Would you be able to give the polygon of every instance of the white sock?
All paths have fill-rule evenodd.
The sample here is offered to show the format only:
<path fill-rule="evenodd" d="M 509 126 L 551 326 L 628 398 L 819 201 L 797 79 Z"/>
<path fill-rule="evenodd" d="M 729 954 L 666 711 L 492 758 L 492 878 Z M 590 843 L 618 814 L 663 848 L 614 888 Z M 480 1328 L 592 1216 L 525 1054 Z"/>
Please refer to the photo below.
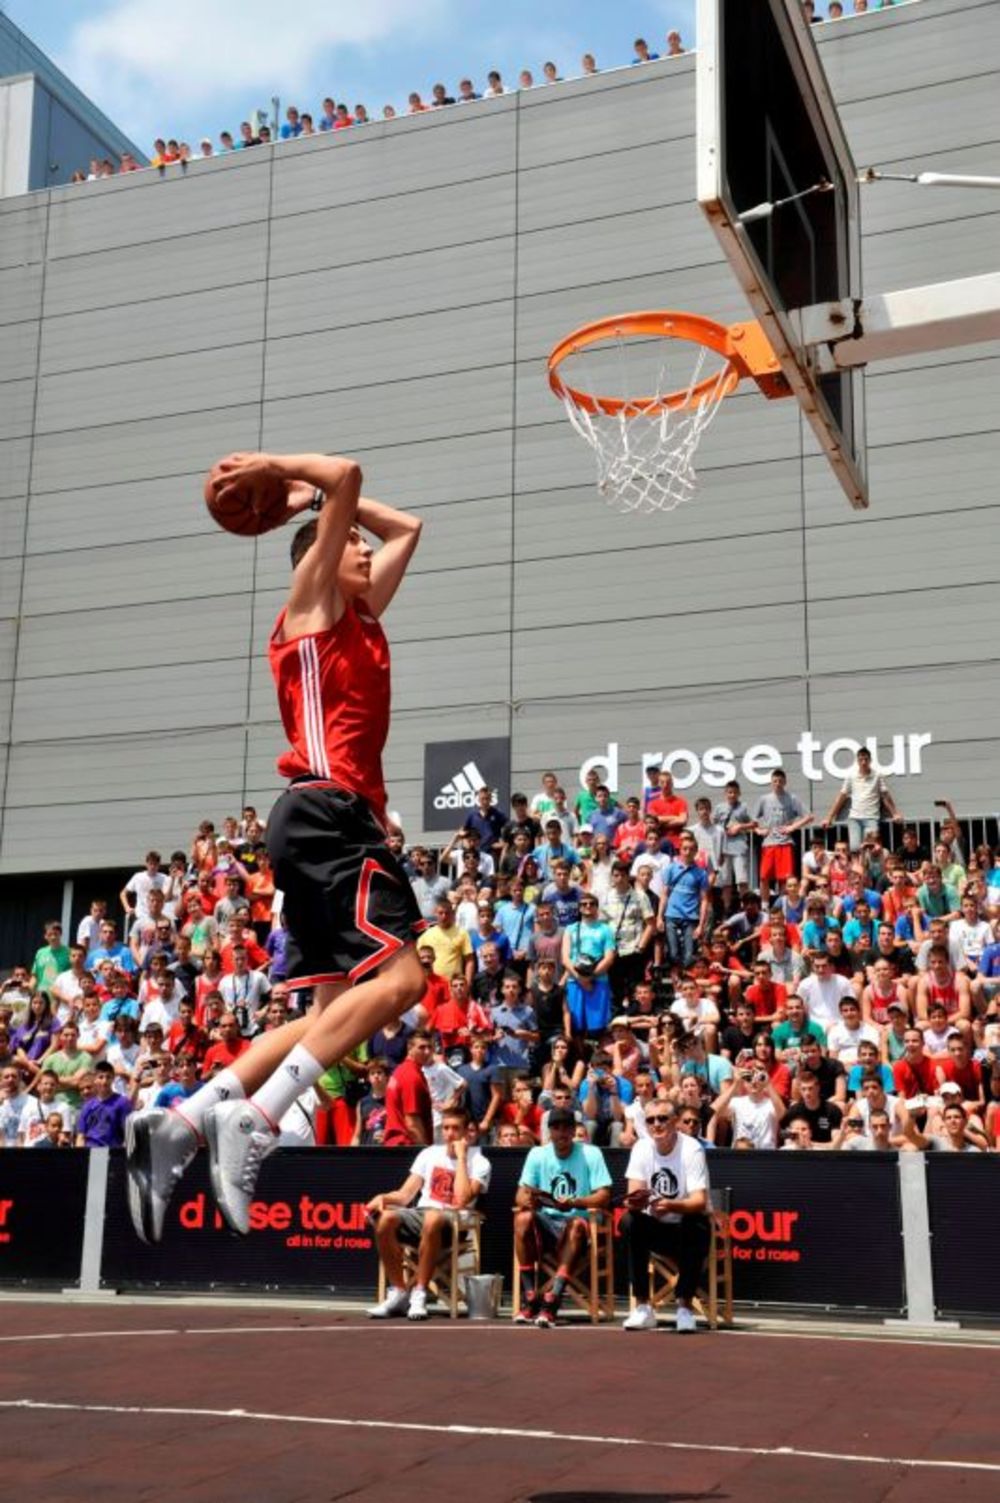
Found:
<path fill-rule="evenodd" d="M 277 1125 L 299 1096 L 317 1081 L 326 1068 L 301 1044 L 296 1044 L 282 1063 L 254 1094 L 251 1100 L 276 1129 Z"/>
<path fill-rule="evenodd" d="M 221 1101 L 244 1098 L 245 1092 L 242 1083 L 232 1070 L 224 1069 L 201 1086 L 198 1091 L 173 1108 L 192 1128 L 201 1137 L 203 1133 L 204 1120 L 207 1112 Z"/>

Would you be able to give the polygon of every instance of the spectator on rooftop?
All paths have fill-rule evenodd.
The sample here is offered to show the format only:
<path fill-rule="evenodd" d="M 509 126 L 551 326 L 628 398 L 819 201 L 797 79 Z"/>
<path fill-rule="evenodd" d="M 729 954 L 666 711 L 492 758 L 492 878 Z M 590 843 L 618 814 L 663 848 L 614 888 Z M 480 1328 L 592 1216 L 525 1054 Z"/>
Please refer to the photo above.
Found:
<path fill-rule="evenodd" d="M 254 134 L 252 126 L 249 122 L 243 121 L 240 126 L 240 138 L 236 143 L 236 149 L 243 149 L 259 145 L 260 143 L 260 137 Z"/>
<path fill-rule="evenodd" d="M 322 112 L 318 124 L 319 132 L 325 132 L 333 129 L 336 117 L 336 104 L 332 97 L 325 97 L 322 103 Z"/>
<path fill-rule="evenodd" d="M 357 103 L 354 108 L 354 118 L 356 126 L 370 123 L 370 119 L 366 107 L 363 103 Z"/>
<path fill-rule="evenodd" d="M 200 158 L 211 158 L 214 154 L 214 149 L 211 140 L 207 137 L 201 139 L 199 146 Z"/>
<path fill-rule="evenodd" d="M 280 126 L 280 136 L 282 140 L 286 140 L 296 138 L 302 134 L 302 125 L 297 107 L 289 106 L 286 111 L 286 121 Z"/>
<path fill-rule="evenodd" d="M 598 74 L 599 70 L 594 55 L 588 52 L 584 54 L 581 60 L 582 75 L 587 76 Z"/>
<path fill-rule="evenodd" d="M 828 15 L 827 19 L 831 21 L 842 18 L 843 14 L 843 6 L 840 0 L 832 0 L 828 7 Z"/>
<path fill-rule="evenodd" d="M 390 120 L 397 118 L 397 113 L 394 107 L 390 104 L 386 104 L 383 108 L 383 119 Z"/>
<path fill-rule="evenodd" d="M 414 91 L 408 95 L 408 114 L 414 114 L 427 111 L 429 107 L 423 103 L 418 92 Z"/>
<path fill-rule="evenodd" d="M 166 142 L 161 138 L 156 138 L 153 144 L 153 149 L 150 159 L 150 165 L 153 167 L 162 167 L 165 165 L 166 149 Z"/>
<path fill-rule="evenodd" d="M 631 61 L 633 65 L 639 64 L 659 59 L 659 53 L 651 52 L 645 39 L 641 38 L 635 38 L 634 45 L 635 55 Z"/>
<path fill-rule="evenodd" d="M 258 144 L 270 144 L 272 136 L 270 127 L 266 125 L 262 125 L 259 130 L 259 140 Z"/>
<path fill-rule="evenodd" d="M 227 130 L 221 132 L 219 137 L 220 147 L 220 154 L 232 152 L 235 148 L 232 133 Z"/>
<path fill-rule="evenodd" d="M 563 81 L 558 72 L 556 62 L 548 61 L 543 64 L 543 75 L 546 83 L 552 84 Z"/>
<path fill-rule="evenodd" d="M 458 102 L 471 102 L 477 100 L 481 97 L 475 90 L 472 81 L 467 78 L 463 78 L 459 84 Z"/>
<path fill-rule="evenodd" d="M 182 166 L 186 166 L 192 159 L 192 152 L 189 144 L 185 142 L 180 142 L 178 148 L 178 160 Z"/>
<path fill-rule="evenodd" d="M 519 89 L 526 90 L 532 89 L 535 85 L 533 76 L 529 69 L 523 69 L 519 75 Z"/>
<path fill-rule="evenodd" d="M 166 149 L 164 156 L 164 163 L 169 164 L 179 162 L 181 158 L 180 151 L 180 143 L 175 139 L 168 139 Z"/>
<path fill-rule="evenodd" d="M 505 94 L 507 91 L 503 84 L 501 74 L 496 70 L 491 70 L 487 76 L 487 86 L 484 97 L 495 97 Z"/>
<path fill-rule="evenodd" d="M 119 173 L 121 174 L 139 170 L 139 165 L 132 154 L 128 152 L 123 152 L 119 168 Z"/>
<path fill-rule="evenodd" d="M 355 123 L 354 117 L 349 113 L 347 105 L 343 103 L 339 103 L 336 108 L 336 118 L 333 127 L 335 131 L 345 129 L 352 127 Z"/>
<path fill-rule="evenodd" d="M 300 117 L 300 121 L 302 129 L 301 134 L 305 137 L 317 135 L 314 124 L 312 115 L 307 112 L 303 112 Z"/>
<path fill-rule="evenodd" d="M 432 88 L 432 99 L 431 103 L 432 107 L 436 108 L 454 104 L 456 99 L 448 95 L 445 85 L 439 82 L 434 84 Z"/>

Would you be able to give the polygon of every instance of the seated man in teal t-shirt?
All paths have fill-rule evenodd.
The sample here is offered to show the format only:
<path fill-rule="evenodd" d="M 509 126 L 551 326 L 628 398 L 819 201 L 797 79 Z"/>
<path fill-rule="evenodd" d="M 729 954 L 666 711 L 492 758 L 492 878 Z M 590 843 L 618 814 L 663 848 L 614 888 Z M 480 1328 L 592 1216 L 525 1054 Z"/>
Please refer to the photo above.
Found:
<path fill-rule="evenodd" d="M 610 1206 L 612 1180 L 600 1148 L 574 1140 L 576 1122 L 572 1110 L 555 1107 L 549 1114 L 547 1126 L 551 1142 L 528 1151 L 516 1194 L 514 1233 L 520 1275 L 522 1300 L 515 1323 L 550 1327 L 555 1325 L 567 1281 L 586 1253 L 588 1245 L 587 1212 L 592 1209 L 603 1211 Z M 558 1272 L 542 1298 L 537 1291 L 541 1249 L 545 1243 L 556 1248 Z"/>

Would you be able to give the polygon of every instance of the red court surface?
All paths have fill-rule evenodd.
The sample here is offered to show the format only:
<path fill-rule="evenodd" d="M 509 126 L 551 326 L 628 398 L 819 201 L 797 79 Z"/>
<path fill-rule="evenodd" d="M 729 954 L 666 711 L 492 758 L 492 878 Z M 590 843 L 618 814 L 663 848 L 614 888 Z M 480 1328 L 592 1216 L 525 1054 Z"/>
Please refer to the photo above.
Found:
<path fill-rule="evenodd" d="M 5 1496 L 45 1503 L 101 1499 L 266 1503 L 344 1499 L 391 1503 L 688 1503 L 802 1503 L 996 1499 L 1000 1494 L 1000 1432 L 994 1413 L 1000 1386 L 1000 1346 L 937 1339 L 928 1342 L 747 1333 L 624 1334 L 619 1327 L 569 1326 L 552 1332 L 434 1319 L 422 1325 L 364 1323 L 359 1313 L 152 1304 L 123 1306 L 9 1301 L 0 1306 L 0 1454 Z"/>

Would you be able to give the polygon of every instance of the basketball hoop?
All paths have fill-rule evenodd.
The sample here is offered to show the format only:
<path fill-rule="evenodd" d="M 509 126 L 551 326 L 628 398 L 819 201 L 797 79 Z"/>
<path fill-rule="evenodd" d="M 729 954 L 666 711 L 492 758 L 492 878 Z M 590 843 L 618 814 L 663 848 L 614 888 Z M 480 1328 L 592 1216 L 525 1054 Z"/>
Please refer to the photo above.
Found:
<path fill-rule="evenodd" d="M 593 449 L 597 465 L 597 486 L 607 503 L 624 512 L 669 511 L 693 497 L 697 484 L 694 459 L 700 440 L 722 403 L 746 377 L 752 377 L 767 397 L 776 398 L 792 394 L 777 359 L 760 325 L 754 322 L 726 326 L 699 315 L 667 310 L 606 317 L 579 328 L 554 347 L 547 362 L 551 389 L 561 399 L 573 428 Z M 597 353 L 610 373 L 609 353 L 614 359 L 623 395 L 615 397 L 597 395 L 563 379 L 562 364 L 586 352 Z M 628 343 L 657 341 L 653 378 L 648 382 L 629 377 L 626 353 Z M 688 357 L 682 351 L 685 343 L 697 346 L 693 369 L 682 375 Z M 636 385 L 654 393 L 645 397 L 628 394 Z"/>

